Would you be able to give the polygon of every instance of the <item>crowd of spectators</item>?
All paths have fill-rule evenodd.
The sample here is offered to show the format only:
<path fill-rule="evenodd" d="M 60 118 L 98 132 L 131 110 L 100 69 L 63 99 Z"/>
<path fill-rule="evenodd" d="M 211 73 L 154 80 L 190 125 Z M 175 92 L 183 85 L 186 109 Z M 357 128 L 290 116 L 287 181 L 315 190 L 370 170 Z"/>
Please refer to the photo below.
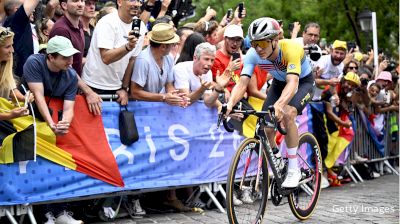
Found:
<path fill-rule="evenodd" d="M 152 13 L 156 0 L 119 0 L 107 3 L 99 12 L 95 11 L 97 0 L 49 0 L 45 5 L 39 0 L 7 0 L 0 3 L 0 96 L 18 102 L 28 97 L 35 102 L 42 117 L 56 135 L 66 134 L 73 117 L 74 100 L 77 93 L 85 95 L 90 112 L 97 116 L 101 115 L 102 107 L 101 94 L 113 94 L 118 96 L 116 101 L 122 105 L 126 105 L 132 100 L 163 102 L 172 106 L 187 107 L 202 99 L 207 106 L 219 108 L 229 97 L 240 76 L 246 51 L 250 48 L 249 40 L 242 26 L 242 20 L 246 18 L 246 9 L 240 12 L 237 7 L 230 16 L 226 15 L 218 22 L 216 11 L 209 7 L 202 18 L 194 23 L 181 24 L 177 28 L 170 17 L 166 13 L 171 0 L 162 1 L 161 9 L 156 19 Z M 313 101 L 321 101 L 326 104 L 328 117 L 335 121 L 339 126 L 350 128 L 352 124 L 350 120 L 342 120 L 340 114 L 353 112 L 356 106 L 366 113 L 378 134 L 383 135 L 383 113 L 390 111 L 398 112 L 399 106 L 398 80 L 399 66 L 393 67 L 383 54 L 379 54 L 379 68 L 374 70 L 373 60 L 374 52 L 363 52 L 356 46 L 351 48 L 348 41 L 336 40 L 331 45 L 320 41 L 320 30 L 325 29 L 316 22 L 306 24 L 300 36 L 301 24 L 295 21 L 290 36 L 281 35 L 303 46 L 313 68 L 313 73 L 316 80 L 316 87 Z M 256 67 L 245 95 L 245 100 L 251 98 L 266 99 L 271 77 L 266 70 Z M 57 123 L 52 120 L 45 97 L 59 97 L 65 100 L 61 118 Z M 168 191 L 165 198 L 175 203 L 164 203 L 177 211 L 190 211 L 189 205 L 205 207 L 201 201 L 184 204 L 177 198 L 175 191 Z M 73 218 L 69 212 L 62 211 L 54 216 L 47 213 L 48 223 L 82 223 Z M 0 111 L 0 120 L 6 120 L 29 114 L 25 107 L 19 107 L 11 111 Z M 142 215 L 146 213 L 140 206 L 139 200 L 135 197 L 133 201 L 135 215 Z M 22 82 L 35 96 L 25 96 L 18 87 Z M 139 33 L 132 32 L 132 27 L 135 17 L 140 19 Z M 319 139 L 323 156 L 327 155 L 327 143 Z M 328 177 L 334 178 L 336 174 L 328 168 Z M 357 155 L 361 161 L 363 155 Z"/>

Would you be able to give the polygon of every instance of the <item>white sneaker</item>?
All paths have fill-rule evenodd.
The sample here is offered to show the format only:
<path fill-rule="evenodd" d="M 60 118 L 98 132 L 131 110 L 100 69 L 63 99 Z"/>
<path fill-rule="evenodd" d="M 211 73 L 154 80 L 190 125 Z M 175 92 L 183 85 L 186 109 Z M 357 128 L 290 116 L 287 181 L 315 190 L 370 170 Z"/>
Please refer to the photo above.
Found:
<path fill-rule="evenodd" d="M 376 178 L 380 177 L 380 174 L 376 172 L 373 172 L 373 177 Z"/>
<path fill-rule="evenodd" d="M 83 221 L 81 220 L 76 220 L 72 217 L 73 213 L 72 212 L 68 212 L 64 210 L 56 219 L 56 224 L 83 224 Z"/>
<path fill-rule="evenodd" d="M 140 204 L 139 199 L 134 199 L 132 200 L 133 206 L 133 212 L 135 216 L 139 216 L 146 215 L 146 214 L 145 210 L 143 210 Z"/>
<path fill-rule="evenodd" d="M 45 221 L 45 224 L 55 224 L 56 219 L 55 219 L 54 215 L 50 212 L 49 212 L 45 214 L 45 217 L 48 219 L 46 223 Z"/>
<path fill-rule="evenodd" d="M 282 187 L 287 188 L 294 188 L 298 186 L 299 182 L 302 177 L 300 170 L 296 169 L 288 169 L 287 175 L 283 183 L 282 182 Z"/>
<path fill-rule="evenodd" d="M 245 186 L 243 186 L 242 195 L 241 194 L 241 199 L 240 199 L 243 203 L 250 204 L 254 203 L 254 201 L 251 194 L 251 187 Z"/>
<path fill-rule="evenodd" d="M 233 204 L 236 206 L 242 205 L 244 203 L 242 201 L 237 198 L 237 194 L 235 191 L 233 194 Z"/>
<path fill-rule="evenodd" d="M 327 188 L 330 186 L 329 182 L 325 176 L 323 175 L 321 175 L 321 188 L 324 188 L 322 189 Z"/>

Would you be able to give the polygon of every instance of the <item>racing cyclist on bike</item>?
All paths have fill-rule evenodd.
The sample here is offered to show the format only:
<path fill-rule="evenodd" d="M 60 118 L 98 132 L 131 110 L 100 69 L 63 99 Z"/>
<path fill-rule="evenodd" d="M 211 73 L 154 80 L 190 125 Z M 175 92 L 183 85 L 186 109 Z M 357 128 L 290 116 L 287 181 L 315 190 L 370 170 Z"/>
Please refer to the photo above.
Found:
<path fill-rule="evenodd" d="M 286 188 L 293 188 L 297 186 L 302 176 L 298 166 L 297 155 L 297 150 L 299 141 L 298 130 L 295 121 L 297 115 L 301 113 L 304 108 L 313 95 L 313 90 L 315 85 L 311 65 L 305 54 L 302 46 L 294 41 L 287 39 L 279 40 L 279 35 L 281 32 L 280 26 L 274 18 L 265 17 L 254 20 L 250 25 L 248 31 L 252 46 L 248 51 L 243 62 L 244 64 L 239 83 L 234 88 L 227 104 L 227 116 L 235 104 L 243 97 L 248 85 L 255 66 L 257 65 L 262 69 L 267 70 L 274 78 L 266 99 L 263 105 L 263 111 L 267 111 L 269 106 L 273 104 L 277 121 L 283 121 L 287 134 L 285 138 L 289 161 L 288 172 L 282 186 Z M 275 131 L 271 128 L 265 127 L 265 131 L 272 148 L 277 147 L 275 141 Z M 270 121 L 270 117 L 266 116 L 265 120 Z"/>

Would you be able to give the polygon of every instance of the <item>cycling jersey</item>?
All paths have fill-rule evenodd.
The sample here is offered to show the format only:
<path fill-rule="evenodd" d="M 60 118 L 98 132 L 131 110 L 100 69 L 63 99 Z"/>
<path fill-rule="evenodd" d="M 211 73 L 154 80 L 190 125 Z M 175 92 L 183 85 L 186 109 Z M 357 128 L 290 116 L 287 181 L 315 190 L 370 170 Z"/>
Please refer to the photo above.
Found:
<path fill-rule="evenodd" d="M 253 47 L 249 49 L 245 57 L 244 62 L 244 66 L 241 75 L 245 75 L 250 77 L 253 73 L 254 68 L 257 64 L 262 69 L 272 74 L 274 78 L 280 81 L 286 82 L 286 75 L 290 73 L 299 75 L 300 79 L 312 74 L 312 68 L 309 61 L 305 55 L 304 50 L 301 45 L 294 41 L 289 39 L 283 39 L 278 42 L 279 49 L 278 56 L 275 61 L 271 61 L 261 58 Z"/>

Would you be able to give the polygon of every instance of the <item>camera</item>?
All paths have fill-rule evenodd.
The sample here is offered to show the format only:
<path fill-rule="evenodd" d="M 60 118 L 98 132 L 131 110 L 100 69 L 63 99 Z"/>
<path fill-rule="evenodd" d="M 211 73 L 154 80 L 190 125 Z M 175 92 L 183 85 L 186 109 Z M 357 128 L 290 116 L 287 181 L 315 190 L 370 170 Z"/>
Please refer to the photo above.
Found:
<path fill-rule="evenodd" d="M 133 35 L 137 38 L 139 38 L 140 34 L 140 30 L 141 20 L 135 16 L 133 19 L 132 24 L 132 31 Z"/>
<path fill-rule="evenodd" d="M 316 44 L 312 44 L 304 47 L 305 54 L 309 55 L 310 59 L 313 61 L 318 61 L 321 56 L 321 52 L 317 45 Z"/>

